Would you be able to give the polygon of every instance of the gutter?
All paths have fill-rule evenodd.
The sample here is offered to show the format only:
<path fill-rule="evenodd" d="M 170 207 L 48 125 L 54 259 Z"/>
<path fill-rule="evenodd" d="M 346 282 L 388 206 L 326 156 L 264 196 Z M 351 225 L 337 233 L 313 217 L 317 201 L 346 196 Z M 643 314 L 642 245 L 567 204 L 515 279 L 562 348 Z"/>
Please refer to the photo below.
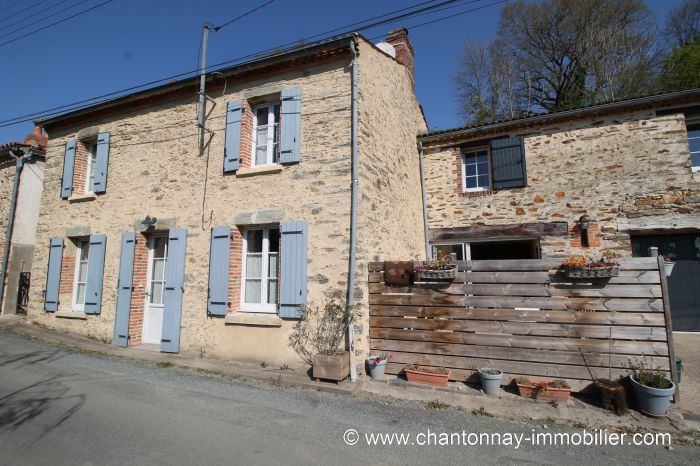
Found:
<path fill-rule="evenodd" d="M 351 72 L 351 211 L 350 234 L 348 273 L 348 283 L 346 304 L 348 308 L 352 306 L 354 302 L 354 293 L 356 258 L 357 228 L 358 159 L 358 143 L 357 139 L 358 119 L 358 106 L 357 83 L 358 79 L 357 44 L 357 36 L 353 35 L 350 46 L 350 50 L 352 55 Z M 350 360 L 350 378 L 354 383 L 357 379 L 357 369 L 354 359 L 354 324 L 348 326 L 348 345 Z"/>
<path fill-rule="evenodd" d="M 432 259 L 430 250 L 429 239 L 429 231 L 427 207 L 427 200 L 425 184 L 424 167 L 423 159 L 424 153 L 422 141 L 418 140 L 419 158 L 419 165 L 422 200 L 422 206 L 424 225 L 425 254 L 428 261 Z"/>
<path fill-rule="evenodd" d="M 5 246 L 3 251 L 2 264 L 0 270 L 0 313 L 1 315 L 4 302 L 4 297 L 7 269 L 11 245 L 16 207 L 18 190 L 22 171 L 24 166 L 25 158 L 29 158 L 33 155 L 30 149 L 27 154 L 17 155 L 16 150 L 18 150 L 14 148 L 9 150 L 9 155 L 15 159 L 16 164 L 16 168 L 10 204 L 10 208 L 5 238 Z"/>

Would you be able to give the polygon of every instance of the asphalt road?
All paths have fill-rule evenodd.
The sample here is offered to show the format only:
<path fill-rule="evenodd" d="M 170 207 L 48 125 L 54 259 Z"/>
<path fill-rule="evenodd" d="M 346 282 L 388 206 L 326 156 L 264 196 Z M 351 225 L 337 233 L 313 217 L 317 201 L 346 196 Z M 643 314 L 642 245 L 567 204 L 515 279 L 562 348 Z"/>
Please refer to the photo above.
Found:
<path fill-rule="evenodd" d="M 700 464 L 700 448 L 676 445 L 670 450 L 663 447 L 597 447 L 533 446 L 526 441 L 534 429 L 538 432 L 576 432 L 498 420 L 453 409 L 432 408 L 420 403 L 380 400 L 367 397 L 352 397 L 231 379 L 179 369 L 77 353 L 0 331 L 0 464 L 25 465 L 117 465 L 348 464 L 414 464 L 547 465 L 596 464 L 636 465 L 657 464 Z M 523 436 L 519 449 L 512 446 L 474 446 L 455 444 L 451 446 L 422 446 L 415 444 L 445 440 L 443 433 L 452 433 L 452 443 L 473 443 L 473 433 L 503 434 L 510 433 Z M 368 446 L 364 436 L 370 433 L 410 433 L 407 446 Z M 355 429 L 360 437 L 357 445 L 347 446 L 342 437 L 348 429 Z M 348 440 L 357 438 L 350 432 Z"/>

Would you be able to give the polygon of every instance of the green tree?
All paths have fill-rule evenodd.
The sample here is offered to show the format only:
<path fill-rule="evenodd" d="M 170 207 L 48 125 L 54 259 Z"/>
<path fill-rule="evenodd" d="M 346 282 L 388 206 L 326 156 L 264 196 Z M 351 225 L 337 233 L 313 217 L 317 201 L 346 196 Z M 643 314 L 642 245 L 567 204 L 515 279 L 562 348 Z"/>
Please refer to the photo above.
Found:
<path fill-rule="evenodd" d="M 663 70 L 660 82 L 660 88 L 669 91 L 679 90 L 700 87 L 700 39 L 696 39 L 695 41 L 688 44 L 678 46 L 673 49 L 664 62 Z"/>

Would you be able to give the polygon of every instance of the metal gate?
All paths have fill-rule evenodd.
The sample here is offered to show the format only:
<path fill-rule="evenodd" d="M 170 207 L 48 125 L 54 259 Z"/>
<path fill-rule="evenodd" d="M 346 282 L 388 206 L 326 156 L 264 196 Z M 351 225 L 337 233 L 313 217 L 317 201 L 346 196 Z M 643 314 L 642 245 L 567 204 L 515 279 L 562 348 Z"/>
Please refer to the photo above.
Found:
<path fill-rule="evenodd" d="M 16 314 L 27 314 L 28 303 L 30 283 L 30 272 L 21 272 L 19 276 L 19 280 L 17 297 Z"/>

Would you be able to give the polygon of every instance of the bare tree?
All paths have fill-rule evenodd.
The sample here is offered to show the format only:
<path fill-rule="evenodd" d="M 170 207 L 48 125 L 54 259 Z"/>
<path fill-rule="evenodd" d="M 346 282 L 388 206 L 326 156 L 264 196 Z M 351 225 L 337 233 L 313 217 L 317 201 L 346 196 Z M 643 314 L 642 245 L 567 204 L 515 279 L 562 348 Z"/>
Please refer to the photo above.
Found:
<path fill-rule="evenodd" d="M 700 39 L 700 0 L 684 0 L 681 4 L 670 10 L 667 20 L 665 30 L 666 36 L 678 46 L 686 45 Z"/>

